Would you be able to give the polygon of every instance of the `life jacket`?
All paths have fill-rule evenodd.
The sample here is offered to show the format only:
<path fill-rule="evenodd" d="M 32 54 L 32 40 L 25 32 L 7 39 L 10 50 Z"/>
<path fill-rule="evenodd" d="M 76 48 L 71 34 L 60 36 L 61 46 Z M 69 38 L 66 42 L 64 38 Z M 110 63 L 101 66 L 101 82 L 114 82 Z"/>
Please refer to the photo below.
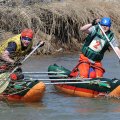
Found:
<path fill-rule="evenodd" d="M 21 57 L 25 55 L 31 50 L 32 46 L 33 43 L 31 42 L 28 47 L 24 50 L 22 50 L 21 42 L 20 38 L 21 34 L 19 34 L 15 36 L 11 38 L 10 38 L 2 43 L 0 46 L 0 55 L 4 52 L 10 42 L 15 42 L 17 46 L 15 53 L 12 55 L 10 55 L 11 58 L 15 60 L 16 58 L 16 61 L 18 57 Z"/>
<path fill-rule="evenodd" d="M 103 58 L 105 51 L 109 49 L 108 48 L 110 45 L 105 36 L 100 34 L 100 29 L 98 25 L 94 27 L 96 28 L 95 29 L 94 32 L 93 32 L 86 37 L 85 42 L 82 48 L 82 52 L 85 56 L 94 61 L 101 61 Z M 112 40 L 114 36 L 113 32 L 112 32 L 109 30 L 106 34 L 110 40 L 110 41 Z"/>

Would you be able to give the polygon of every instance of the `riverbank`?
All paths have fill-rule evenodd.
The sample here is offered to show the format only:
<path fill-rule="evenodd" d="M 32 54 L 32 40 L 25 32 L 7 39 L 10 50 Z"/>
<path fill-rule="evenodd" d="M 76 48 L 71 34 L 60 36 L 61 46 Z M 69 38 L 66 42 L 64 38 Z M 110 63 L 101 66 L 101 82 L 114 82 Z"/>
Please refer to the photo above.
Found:
<path fill-rule="evenodd" d="M 118 39 L 120 38 L 120 34 L 119 36 L 120 30 L 120 22 L 119 17 L 120 19 L 120 13 L 119 8 L 120 6 L 119 1 L 103 0 L 72 0 L 64 0 L 60 1 L 48 2 L 36 2 L 29 4 L 24 4 L 20 3 L 20 0 L 14 1 L 10 4 L 1 4 L 0 7 L 0 21 L 1 25 L 0 26 L 0 39 L 1 41 L 6 39 L 16 34 L 20 33 L 21 30 L 27 27 L 33 29 L 35 33 L 34 38 L 34 46 L 40 40 L 44 40 L 46 43 L 44 47 L 39 49 L 38 54 L 55 54 L 61 52 L 69 52 L 80 51 L 81 45 L 85 37 L 85 34 L 81 33 L 80 28 L 83 24 L 89 23 L 95 18 L 100 18 L 104 16 L 108 16 L 111 17 L 113 25 L 112 29 L 115 33 Z"/>

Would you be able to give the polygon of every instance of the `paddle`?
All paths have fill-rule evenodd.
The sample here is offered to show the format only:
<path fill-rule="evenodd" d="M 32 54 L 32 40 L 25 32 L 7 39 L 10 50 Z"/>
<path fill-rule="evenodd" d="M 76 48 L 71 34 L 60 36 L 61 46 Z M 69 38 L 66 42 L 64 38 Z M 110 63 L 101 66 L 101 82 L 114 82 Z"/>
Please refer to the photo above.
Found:
<path fill-rule="evenodd" d="M 24 61 L 23 59 L 21 63 L 25 62 L 36 50 L 40 47 L 41 47 L 42 44 L 39 43 L 28 55 L 24 58 Z M 19 67 L 20 66 L 16 66 L 10 74 L 14 73 Z"/>
<path fill-rule="evenodd" d="M 6 89 L 9 84 L 10 80 L 10 78 L 9 78 L 11 74 L 15 72 L 18 68 L 18 66 L 16 66 L 12 71 L 12 72 L 8 74 L 7 72 L 7 76 L 6 78 L 6 73 L 3 73 L 1 77 L 0 78 L 1 79 L 3 80 L 0 80 L 0 94 Z M 44 44 L 40 44 L 40 43 L 27 55 L 24 59 L 24 61 L 23 59 L 21 63 L 25 62 L 37 49 L 43 45 Z"/>
<path fill-rule="evenodd" d="M 1 93 L 6 89 L 9 84 L 9 80 L 7 80 L 11 78 L 9 78 L 9 74 L 7 73 L 1 73 L 0 76 L 0 93 Z M 2 79 L 2 80 L 1 81 L 1 79 Z"/>
<path fill-rule="evenodd" d="M 98 25 L 101 30 L 106 38 L 110 45 L 113 49 L 120 61 L 120 55 L 117 51 L 116 49 L 111 42 L 104 31 L 99 23 L 98 24 Z"/>

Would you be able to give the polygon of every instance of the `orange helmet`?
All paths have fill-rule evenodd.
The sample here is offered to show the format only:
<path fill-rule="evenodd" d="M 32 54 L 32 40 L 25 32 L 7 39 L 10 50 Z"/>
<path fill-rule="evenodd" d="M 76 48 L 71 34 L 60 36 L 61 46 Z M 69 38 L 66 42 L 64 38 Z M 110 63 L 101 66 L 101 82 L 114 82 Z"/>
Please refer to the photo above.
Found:
<path fill-rule="evenodd" d="M 32 29 L 24 29 L 21 33 L 21 37 L 27 37 L 31 39 L 33 38 L 33 33 Z"/>

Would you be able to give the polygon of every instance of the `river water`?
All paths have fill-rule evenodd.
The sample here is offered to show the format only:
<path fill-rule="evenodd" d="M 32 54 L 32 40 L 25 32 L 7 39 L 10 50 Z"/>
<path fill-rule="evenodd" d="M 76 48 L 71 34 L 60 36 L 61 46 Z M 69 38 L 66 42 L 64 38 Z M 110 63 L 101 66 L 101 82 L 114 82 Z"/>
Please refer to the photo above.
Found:
<path fill-rule="evenodd" d="M 104 98 L 100 99 L 96 98 L 89 98 L 75 97 L 60 93 L 57 92 L 52 85 L 47 85 L 46 87 L 46 91 L 43 98 L 41 102 L 35 103 L 20 103 L 0 102 L 0 120 L 16 120 L 14 119 L 21 120 L 89 120 L 108 120 L 112 119 L 119 120 L 120 112 L 120 100 L 118 99 L 110 99 Z M 66 54 L 62 55 L 50 56 L 45 56 L 39 57 L 41 56 L 33 57 L 29 58 L 24 64 L 23 69 L 25 71 L 47 71 L 48 66 L 52 64 L 56 63 L 65 67 L 71 70 L 76 64 L 78 60 L 79 56 L 79 54 Z M 110 52 L 105 55 L 103 62 L 103 64 L 107 71 L 104 76 L 110 78 L 120 78 L 120 65 L 116 56 L 113 52 Z"/>

